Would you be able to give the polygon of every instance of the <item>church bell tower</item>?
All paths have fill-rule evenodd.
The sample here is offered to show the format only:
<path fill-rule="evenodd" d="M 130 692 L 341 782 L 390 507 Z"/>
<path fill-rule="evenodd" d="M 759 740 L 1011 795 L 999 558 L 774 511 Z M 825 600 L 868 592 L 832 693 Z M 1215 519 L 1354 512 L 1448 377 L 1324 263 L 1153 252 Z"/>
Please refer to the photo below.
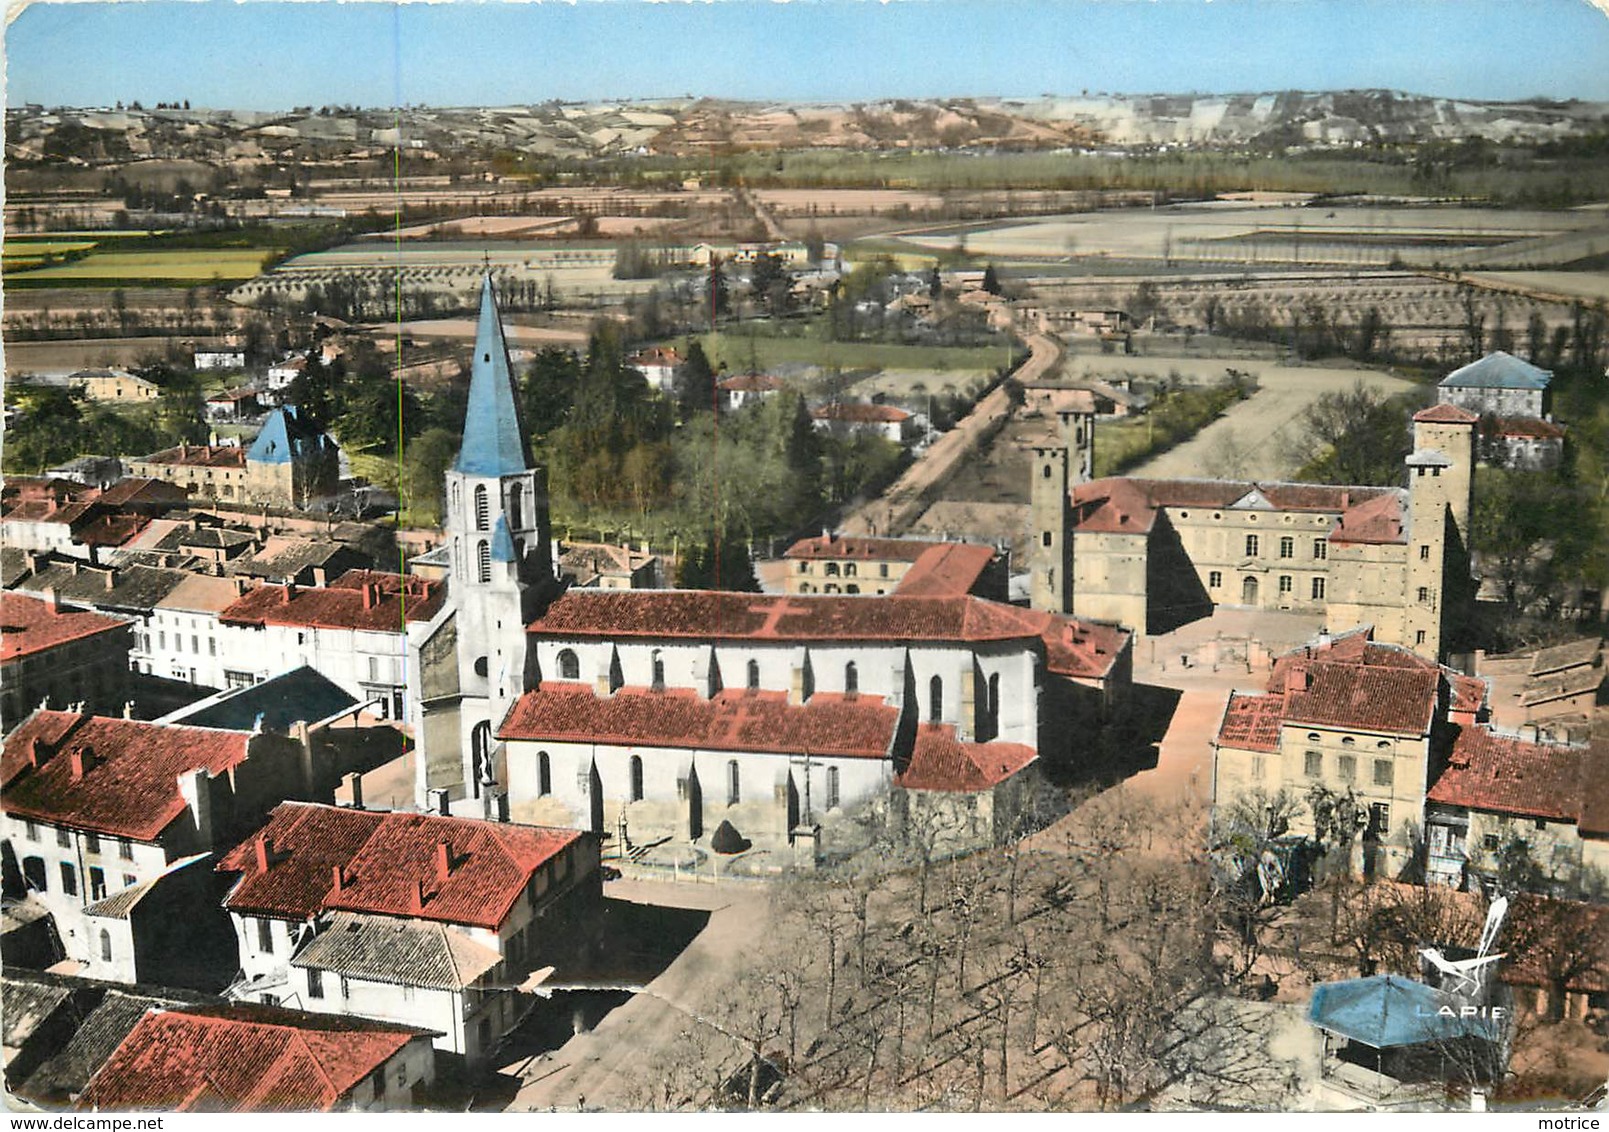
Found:
<path fill-rule="evenodd" d="M 457 661 L 466 783 L 473 797 L 496 781 L 494 732 L 509 708 L 531 684 L 525 627 L 554 590 L 546 471 L 533 462 L 490 275 L 483 280 L 462 447 L 446 475 L 446 533 L 450 557 L 449 601 L 455 610 Z"/>

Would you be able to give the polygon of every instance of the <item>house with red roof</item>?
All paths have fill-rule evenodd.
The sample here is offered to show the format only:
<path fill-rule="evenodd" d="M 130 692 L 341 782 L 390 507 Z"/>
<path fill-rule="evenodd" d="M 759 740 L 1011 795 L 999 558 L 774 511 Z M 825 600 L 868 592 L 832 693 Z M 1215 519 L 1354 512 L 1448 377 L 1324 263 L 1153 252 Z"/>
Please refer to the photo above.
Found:
<path fill-rule="evenodd" d="M 913 596 L 958 596 L 969 593 L 999 601 L 1006 600 L 1007 590 L 1004 559 L 994 548 L 980 544 L 836 535 L 831 532 L 797 541 L 782 555 L 789 564 L 783 587 L 788 594 L 833 593 L 880 595 L 898 591 Z"/>
<path fill-rule="evenodd" d="M 1359 850 L 1365 872 L 1394 875 L 1411 861 L 1436 758 L 1453 728 L 1479 729 L 1487 716 L 1485 683 L 1429 661 L 1403 646 L 1379 643 L 1367 629 L 1319 640 L 1278 658 L 1265 690 L 1231 693 L 1214 738 L 1213 798 L 1219 807 L 1241 796 L 1272 797 L 1283 791 L 1305 800 L 1315 788 L 1353 800 L 1359 817 Z M 1311 832 L 1305 816 L 1292 832 Z"/>
<path fill-rule="evenodd" d="M 121 710 L 129 689 L 129 655 L 133 642 L 133 621 L 126 617 L 69 607 L 55 590 L 36 596 L 6 590 L 0 594 L 0 727 L 10 728 L 38 705 L 53 703 L 60 707 L 81 703 L 103 710 Z"/>
<path fill-rule="evenodd" d="M 317 1112 L 416 1109 L 436 1075 L 430 1032 L 398 1024 L 241 1005 L 156 1009 L 145 1014 L 88 1081 L 74 1108 L 92 1112 Z"/>
<path fill-rule="evenodd" d="M 227 992 L 232 999 L 392 1021 L 433 1030 L 436 1048 L 477 1063 L 485 1058 L 521 1016 L 516 988 L 534 972 L 564 959 L 587 929 L 601 895 L 598 839 L 581 831 L 427 814 L 377 811 L 289 802 L 275 808 L 262 830 L 224 855 L 217 868 L 237 877 L 224 902 L 235 928 L 241 977 Z"/>
<path fill-rule="evenodd" d="M 1455 728 L 1449 744 L 1435 754 L 1434 779 L 1426 795 L 1427 878 L 1461 888 L 1483 877 L 1496 878 L 1520 846 L 1545 882 L 1572 889 L 1588 871 L 1609 872 L 1609 744 L 1565 744 L 1542 741 L 1534 728 L 1517 735 L 1479 725 Z"/>
<path fill-rule="evenodd" d="M 1564 458 L 1565 430 L 1549 418 L 1483 415 L 1479 427 L 1479 448 L 1481 463 L 1493 466 L 1525 470 L 1550 470 L 1558 467 Z"/>
<path fill-rule="evenodd" d="M 91 965 L 99 977 L 133 978 L 138 969 L 172 959 L 165 981 L 207 989 L 226 984 L 232 961 L 219 970 L 204 959 L 206 932 L 201 922 L 216 904 L 209 889 L 186 889 L 194 874 L 173 875 L 179 862 L 232 845 L 283 799 L 315 797 L 309 750 L 300 740 L 281 734 L 174 725 L 42 709 L 31 714 L 4 739 L 1 830 L 29 891 L 51 912 L 68 959 Z M 184 919 L 170 919 L 148 936 L 130 910 L 159 886 L 145 913 L 165 904 L 178 888 L 202 895 Z M 183 940 L 169 938 L 182 926 Z M 127 953 L 138 943 L 144 955 Z"/>
<path fill-rule="evenodd" d="M 773 396 L 788 387 L 781 378 L 767 374 L 749 373 L 736 375 L 719 380 L 715 385 L 722 411 L 736 411 L 745 405 L 759 402 Z"/>
<path fill-rule="evenodd" d="M 311 667 L 362 701 L 375 701 L 382 718 L 404 719 L 405 662 L 410 628 L 428 623 L 442 607 L 446 594 L 444 584 L 413 576 L 353 568 L 324 587 L 267 584 L 248 589 L 240 578 L 242 592 L 216 614 L 219 652 L 215 663 L 231 686 L 244 683 L 248 674 L 253 683 L 304 665 Z"/>
<path fill-rule="evenodd" d="M 812 421 L 817 430 L 840 436 L 871 435 L 896 443 L 901 443 L 911 438 L 918 425 L 912 412 L 891 405 L 857 402 L 835 402 L 811 408 Z"/>
<path fill-rule="evenodd" d="M 1407 488 L 1197 479 L 1090 478 L 1094 414 L 1061 411 L 1059 435 L 1033 447 L 1031 591 L 1036 608 L 1121 624 L 1143 634 L 1164 633 L 1222 606 L 1312 614 L 1333 628 L 1371 625 L 1378 641 L 1401 644 L 1437 659 L 1459 638 L 1475 593 L 1470 581 L 1469 540 L 1477 416 L 1455 405 L 1441 404 L 1415 414 L 1414 451 L 1406 460 Z"/>

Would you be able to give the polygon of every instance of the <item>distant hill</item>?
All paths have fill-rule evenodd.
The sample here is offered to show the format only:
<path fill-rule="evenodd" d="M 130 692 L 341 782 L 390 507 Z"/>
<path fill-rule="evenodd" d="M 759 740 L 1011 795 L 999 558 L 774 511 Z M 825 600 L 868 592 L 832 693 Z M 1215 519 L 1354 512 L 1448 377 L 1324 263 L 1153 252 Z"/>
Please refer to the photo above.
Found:
<path fill-rule="evenodd" d="M 902 100 L 836 104 L 743 103 L 697 99 L 470 108 L 412 108 L 396 111 L 324 107 L 285 114 L 222 110 L 17 108 L 6 111 L 7 160 L 105 166 L 149 159 L 255 163 L 294 158 L 332 160 L 374 158 L 398 145 L 425 155 L 445 155 L 472 149 L 575 159 L 636 154 L 680 156 L 820 147 L 866 150 L 958 148 L 1038 149 L 1175 146 L 1276 149 L 1481 138 L 1496 142 L 1540 143 L 1609 129 L 1609 103 L 1489 102 L 1435 98 L 1384 90 L 1329 92 L 1049 96 L 1028 100 L 973 98 Z"/>

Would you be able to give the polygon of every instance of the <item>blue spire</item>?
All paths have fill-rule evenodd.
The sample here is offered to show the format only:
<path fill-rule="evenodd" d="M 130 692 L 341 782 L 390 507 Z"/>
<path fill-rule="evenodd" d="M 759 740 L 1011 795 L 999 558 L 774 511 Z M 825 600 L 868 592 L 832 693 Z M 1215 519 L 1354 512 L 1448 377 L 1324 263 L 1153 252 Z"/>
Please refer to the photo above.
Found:
<path fill-rule="evenodd" d="M 454 467 L 457 472 L 479 476 L 501 476 L 524 472 L 530 468 L 529 444 L 519 413 L 513 375 L 494 295 L 490 272 L 484 278 L 462 446 Z"/>
<path fill-rule="evenodd" d="M 513 540 L 505 516 L 499 514 L 495 523 L 490 548 L 490 553 L 493 560 L 499 562 L 517 562 L 518 558 Z"/>

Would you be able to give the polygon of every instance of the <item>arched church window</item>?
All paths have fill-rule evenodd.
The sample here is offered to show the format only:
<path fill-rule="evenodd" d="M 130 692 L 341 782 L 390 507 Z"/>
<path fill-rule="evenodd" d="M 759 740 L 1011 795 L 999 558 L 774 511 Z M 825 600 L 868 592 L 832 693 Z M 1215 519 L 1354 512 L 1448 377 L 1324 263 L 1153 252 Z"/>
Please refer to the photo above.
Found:
<path fill-rule="evenodd" d="M 750 691 L 758 691 L 760 686 L 760 668 L 757 660 L 751 658 L 747 664 L 747 689 Z"/>
<path fill-rule="evenodd" d="M 546 796 L 552 793 L 551 778 L 551 760 L 548 752 L 539 750 L 537 767 L 538 791 L 539 796 Z"/>
<path fill-rule="evenodd" d="M 840 772 L 837 766 L 829 766 L 826 773 L 827 794 L 826 805 L 830 809 L 840 806 Z"/>
<path fill-rule="evenodd" d="M 508 510 L 509 524 L 512 529 L 519 529 L 524 525 L 522 521 L 522 507 L 523 485 L 516 483 L 511 486 L 509 497 L 509 506 Z"/>
<path fill-rule="evenodd" d="M 579 658 L 573 650 L 565 649 L 558 654 L 559 675 L 561 679 L 570 680 L 579 680 Z"/>
<path fill-rule="evenodd" d="M 451 486 L 451 517 L 455 519 L 460 515 L 462 508 L 461 485 L 455 481 Z"/>
<path fill-rule="evenodd" d="M 483 484 L 475 486 L 474 493 L 475 525 L 477 530 L 489 530 L 489 501 L 487 487 Z"/>
<path fill-rule="evenodd" d="M 729 760 L 727 771 L 728 783 L 728 805 L 738 805 L 741 797 L 740 782 L 740 772 L 738 760 Z"/>
<path fill-rule="evenodd" d="M 103 962 L 111 962 L 113 958 L 113 947 L 111 937 L 108 930 L 102 928 L 99 933 L 99 938 L 101 955 Z"/>
<path fill-rule="evenodd" d="M 858 671 L 856 663 L 852 661 L 847 663 L 845 671 L 845 694 L 850 695 L 858 694 Z"/>
<path fill-rule="evenodd" d="M 936 723 L 941 720 L 943 713 L 943 684 L 941 676 L 935 675 L 930 679 L 929 694 L 929 721 Z"/>
<path fill-rule="evenodd" d="M 635 755 L 631 757 L 629 769 L 630 800 L 634 802 L 641 801 L 644 796 L 643 762 L 641 757 Z"/>
<path fill-rule="evenodd" d="M 665 672 L 663 656 L 658 649 L 652 655 L 652 688 L 657 691 L 663 691 L 665 684 Z"/>
<path fill-rule="evenodd" d="M 482 539 L 477 544 L 477 574 L 479 582 L 488 583 L 491 579 L 491 559 L 489 541 Z"/>

